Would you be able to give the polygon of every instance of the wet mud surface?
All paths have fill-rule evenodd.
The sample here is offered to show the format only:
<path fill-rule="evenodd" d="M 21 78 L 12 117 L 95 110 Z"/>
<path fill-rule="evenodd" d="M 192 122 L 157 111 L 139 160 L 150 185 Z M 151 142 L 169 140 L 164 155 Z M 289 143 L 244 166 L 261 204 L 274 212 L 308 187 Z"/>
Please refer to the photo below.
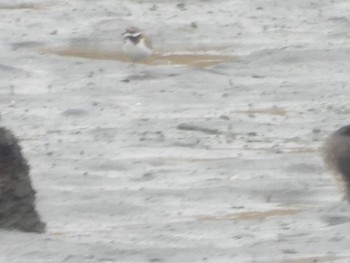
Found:
<path fill-rule="evenodd" d="M 15 131 L 31 168 L 32 185 L 37 192 L 37 209 L 48 229 L 42 235 L 1 230 L 0 262 L 188 262 L 257 262 L 261 263 L 308 262 L 348 262 L 350 257 L 348 250 L 349 205 L 341 200 L 342 194 L 334 179 L 324 165 L 319 150 L 328 134 L 348 121 L 350 52 L 347 16 L 350 6 L 346 1 L 271 1 L 264 3 L 253 1 L 223 1 L 220 6 L 214 1 L 195 1 L 190 3 L 126 1 L 120 2 L 105 0 L 94 2 L 78 1 L 62 1 L 9 2 L 0 4 L 2 39 L 0 58 L 0 125 Z M 144 28 L 152 38 L 156 52 L 149 60 L 133 66 L 121 52 L 121 34 L 129 24 Z"/>

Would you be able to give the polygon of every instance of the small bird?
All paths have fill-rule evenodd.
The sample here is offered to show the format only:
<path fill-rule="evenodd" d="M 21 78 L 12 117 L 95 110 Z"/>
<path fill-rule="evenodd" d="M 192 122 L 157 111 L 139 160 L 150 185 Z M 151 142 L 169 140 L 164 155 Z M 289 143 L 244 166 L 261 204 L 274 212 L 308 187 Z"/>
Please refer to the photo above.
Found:
<path fill-rule="evenodd" d="M 127 28 L 126 28 L 125 32 L 122 34 L 124 41 L 123 50 L 129 57 L 132 61 L 134 63 L 147 58 L 153 53 L 151 40 L 139 29 L 137 27 L 131 26 Z"/>
<path fill-rule="evenodd" d="M 340 181 L 344 188 L 345 192 L 345 199 L 350 203 L 350 124 L 337 130 L 328 136 L 324 144 L 323 149 L 323 154 L 324 160 L 328 167 L 335 175 L 337 180 Z"/>

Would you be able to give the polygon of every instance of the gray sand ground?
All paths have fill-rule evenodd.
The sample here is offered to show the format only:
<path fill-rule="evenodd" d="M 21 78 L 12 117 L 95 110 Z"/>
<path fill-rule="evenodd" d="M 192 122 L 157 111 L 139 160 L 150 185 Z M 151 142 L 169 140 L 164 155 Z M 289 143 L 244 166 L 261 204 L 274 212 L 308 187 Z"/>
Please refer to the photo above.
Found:
<path fill-rule="evenodd" d="M 33 184 L 37 192 L 37 207 L 49 230 L 43 235 L 0 231 L 0 262 L 12 263 L 101 262 L 260 262 L 269 263 L 350 262 L 349 241 L 350 207 L 341 200 L 342 195 L 334 180 L 324 166 L 318 150 L 328 133 L 349 122 L 350 70 L 350 2 L 344 0 L 244 1 L 189 1 L 183 5 L 181 1 L 86 1 L 19 1 L 3 0 L 0 5 L 0 108 L 1 116 L 0 125 L 12 129 L 21 140 L 24 153 L 30 164 Z M 160 62 L 136 65 L 134 69 L 121 58 L 121 34 L 127 24 L 143 27 L 152 38 Z M 190 66 L 191 57 L 181 65 L 175 65 L 165 54 L 204 54 L 209 60 L 218 54 L 228 57 L 229 61 L 203 68 Z M 71 50 L 71 56 L 61 56 L 56 52 Z M 89 54 L 90 58 L 78 56 L 77 49 Z M 135 77 L 135 72 L 146 71 L 144 77 Z"/>

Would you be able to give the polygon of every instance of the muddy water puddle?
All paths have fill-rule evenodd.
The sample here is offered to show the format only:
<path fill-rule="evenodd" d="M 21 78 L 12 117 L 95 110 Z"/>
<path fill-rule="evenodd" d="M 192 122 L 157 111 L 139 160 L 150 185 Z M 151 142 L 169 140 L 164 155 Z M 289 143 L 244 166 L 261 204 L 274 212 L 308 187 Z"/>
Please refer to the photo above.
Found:
<path fill-rule="evenodd" d="M 206 54 L 204 53 L 190 53 L 184 52 L 182 53 L 171 54 L 169 53 L 155 53 L 150 57 L 146 60 L 138 62 L 138 63 L 150 65 L 181 65 L 194 67 L 199 68 L 203 68 L 227 62 L 231 62 L 235 60 L 233 56 L 229 55 Z M 130 63 L 130 59 L 123 53 L 119 52 L 111 52 L 95 50 L 91 50 L 82 48 L 69 48 L 65 49 L 52 49 L 44 50 L 44 52 L 61 56 L 70 57 L 75 57 L 92 59 L 99 60 L 113 60 Z"/>

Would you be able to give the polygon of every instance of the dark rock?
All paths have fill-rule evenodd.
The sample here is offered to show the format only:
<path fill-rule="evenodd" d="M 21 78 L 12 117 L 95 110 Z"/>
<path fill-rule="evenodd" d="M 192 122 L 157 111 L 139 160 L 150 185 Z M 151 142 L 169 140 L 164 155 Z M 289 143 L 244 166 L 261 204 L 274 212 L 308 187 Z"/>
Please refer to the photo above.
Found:
<path fill-rule="evenodd" d="M 222 115 L 218 118 L 225 120 L 230 120 L 230 117 L 226 115 Z"/>
<path fill-rule="evenodd" d="M 190 25 L 192 28 L 197 29 L 198 27 L 198 23 L 196 22 L 191 22 Z"/>
<path fill-rule="evenodd" d="M 186 9 L 186 5 L 183 3 L 178 3 L 176 6 L 177 8 L 183 11 L 187 10 Z"/>
<path fill-rule="evenodd" d="M 69 109 L 62 112 L 62 115 L 69 117 L 71 116 L 76 117 L 84 116 L 88 114 L 89 113 L 85 110 L 81 109 Z"/>
<path fill-rule="evenodd" d="M 248 132 L 247 135 L 250 136 L 257 136 L 257 133 L 255 132 Z"/>
<path fill-rule="evenodd" d="M 337 179 L 343 183 L 346 196 L 345 197 L 350 204 L 350 124 L 337 130 L 328 136 L 323 147 L 323 154 L 325 162 L 327 165 L 333 172 Z"/>
<path fill-rule="evenodd" d="M 220 132 L 219 130 L 215 129 L 208 128 L 204 127 L 201 127 L 196 125 L 184 123 L 177 125 L 177 129 L 179 130 L 190 131 L 196 131 L 205 133 L 210 134 L 219 134 Z"/>
<path fill-rule="evenodd" d="M 151 8 L 148 9 L 151 11 L 156 11 L 158 8 L 158 6 L 154 4 L 154 6 L 153 4 Z"/>
<path fill-rule="evenodd" d="M 45 224 L 41 220 L 35 208 L 35 192 L 32 187 L 29 175 L 29 166 L 21 153 L 21 149 L 16 138 L 14 136 L 9 130 L 0 127 L 0 228 L 21 230 L 27 232 L 36 232 L 41 233 L 45 231 Z"/>

